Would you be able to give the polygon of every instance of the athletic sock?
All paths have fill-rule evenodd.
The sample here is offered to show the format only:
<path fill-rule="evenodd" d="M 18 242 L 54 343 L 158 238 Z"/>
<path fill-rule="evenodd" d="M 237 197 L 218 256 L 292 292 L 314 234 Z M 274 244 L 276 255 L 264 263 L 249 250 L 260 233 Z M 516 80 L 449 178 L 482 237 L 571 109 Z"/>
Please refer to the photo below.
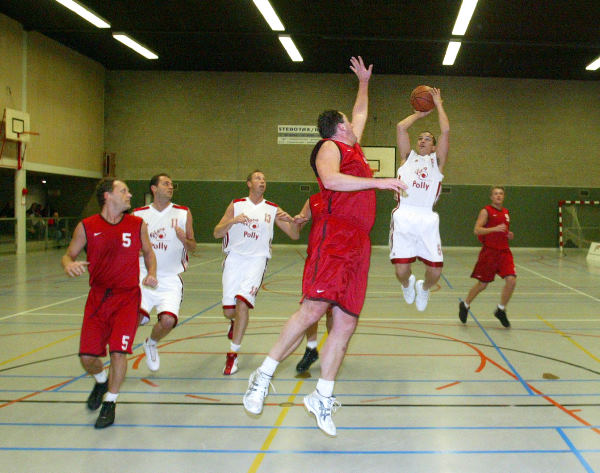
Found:
<path fill-rule="evenodd" d="M 235 353 L 239 352 L 240 348 L 241 348 L 241 344 L 239 344 L 239 345 L 232 342 L 230 344 L 230 352 L 235 352 Z"/>
<path fill-rule="evenodd" d="M 505 306 L 504 306 L 500 304 L 497 305 L 497 306 L 499 309 L 504 311 L 505 310 Z"/>
<path fill-rule="evenodd" d="M 157 343 L 158 342 L 154 340 L 150 337 L 148 337 L 147 342 L 150 345 L 156 345 Z"/>
<path fill-rule="evenodd" d="M 268 356 L 267 356 L 260 367 L 260 371 L 264 374 L 272 377 L 279 363 L 278 361 Z"/>
<path fill-rule="evenodd" d="M 468 309 L 470 308 L 470 304 L 466 303 L 466 301 L 463 301 L 464 306 Z"/>
<path fill-rule="evenodd" d="M 93 375 L 96 381 L 96 382 L 101 384 L 106 382 L 108 378 L 108 376 L 106 370 L 103 369 L 101 372 Z"/>
<path fill-rule="evenodd" d="M 105 395 L 104 400 L 106 402 L 116 402 L 119 393 L 114 394 L 116 393 L 107 392 Z"/>
<path fill-rule="evenodd" d="M 335 381 L 331 381 L 320 378 L 319 379 L 316 388 L 319 393 L 320 394 L 325 397 L 331 397 L 333 394 L 333 392 Z"/>
<path fill-rule="evenodd" d="M 316 340 L 312 341 L 307 341 L 307 348 L 312 349 L 316 349 L 318 344 Z"/>

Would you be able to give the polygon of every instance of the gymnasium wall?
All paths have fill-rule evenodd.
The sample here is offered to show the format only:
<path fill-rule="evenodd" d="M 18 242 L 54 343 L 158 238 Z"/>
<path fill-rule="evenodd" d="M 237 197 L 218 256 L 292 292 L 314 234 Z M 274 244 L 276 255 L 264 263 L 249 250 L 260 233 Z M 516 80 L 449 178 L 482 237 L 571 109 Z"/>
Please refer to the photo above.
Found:
<path fill-rule="evenodd" d="M 31 130 L 39 132 L 41 136 L 33 137 L 27 151 L 26 160 L 37 165 L 35 170 L 69 174 L 101 173 L 104 147 L 104 96 L 105 70 L 103 66 L 36 32 L 24 32 L 20 24 L 0 14 L 0 114 L 5 107 L 28 111 L 30 115 Z M 15 149 L 12 144 L 3 153 L 5 158 L 16 159 Z"/>

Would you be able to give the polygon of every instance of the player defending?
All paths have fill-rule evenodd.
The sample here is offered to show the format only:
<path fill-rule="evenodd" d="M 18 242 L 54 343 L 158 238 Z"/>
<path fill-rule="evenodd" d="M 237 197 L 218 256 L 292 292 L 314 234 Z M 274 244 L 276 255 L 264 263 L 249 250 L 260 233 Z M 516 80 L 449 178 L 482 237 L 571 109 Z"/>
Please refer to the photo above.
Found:
<path fill-rule="evenodd" d="M 474 231 L 483 245 L 471 277 L 479 281 L 471 288 L 465 300 L 459 303 L 459 318 L 462 323 L 466 323 L 470 304 L 480 292 L 486 289 L 487 285 L 494 280 L 496 273 L 506 281 L 501 294 L 500 302 L 494 314 L 505 328 L 509 328 L 510 324 L 505 310 L 516 286 L 516 272 L 512 254 L 510 250 L 508 240 L 514 239 L 514 234 L 509 230 L 510 220 L 508 210 L 503 205 L 505 194 L 505 188 L 498 186 L 493 186 L 490 193 L 491 204 L 484 207 L 480 212 L 475 224 Z"/>
<path fill-rule="evenodd" d="M 319 133 L 323 139 L 317 143 L 311 155 L 311 165 L 318 179 L 321 201 L 320 212 L 312 212 L 313 220 L 303 277 L 303 297 L 299 310 L 291 316 L 283 328 L 277 341 L 260 367 L 251 374 L 248 389 L 243 398 L 244 407 L 250 414 L 261 414 L 271 379 L 279 363 L 295 350 L 301 342 L 307 329 L 321 318 L 332 305 L 333 324 L 321 353 L 321 375 L 314 392 L 304 397 L 304 405 L 316 418 L 318 427 L 329 435 L 337 435 L 331 415 L 340 404 L 333 395 L 335 379 L 351 337 L 355 330 L 365 297 L 371 250 L 369 234 L 375 219 L 376 203 L 375 189 L 386 189 L 398 192 L 407 186 L 397 178 L 375 179 L 359 144 L 367 119 L 368 105 L 368 85 L 373 65 L 366 68 L 361 57 L 352 57 L 350 69 L 356 74 L 359 82 L 357 95 L 352 114 L 352 123 L 339 111 L 331 110 L 321 113 L 318 122 Z"/>
<path fill-rule="evenodd" d="M 183 282 L 179 275 L 187 269 L 189 252 L 193 252 L 196 247 L 193 228 L 192 215 L 189 208 L 171 203 L 174 189 L 171 178 L 165 173 L 152 176 L 149 187 L 154 199 L 151 204 L 134 210 L 133 214 L 143 219 L 147 226 L 149 235 L 157 261 L 157 274 L 160 284 L 155 289 L 141 285 L 142 297 L 140 309 L 140 326 L 149 322 L 152 309 L 156 306 L 158 319 L 150 335 L 143 344 L 147 366 L 152 371 L 159 371 L 160 364 L 157 343 L 166 336 L 177 325 L 180 306 L 183 298 Z M 143 257 L 140 257 L 140 282 L 147 276 Z"/>
<path fill-rule="evenodd" d="M 402 286 L 404 298 L 409 305 L 415 302 L 417 310 L 424 311 L 428 303 L 430 288 L 436 284 L 442 274 L 443 256 L 439 231 L 439 215 L 432 210 L 441 190 L 442 172 L 447 160 L 449 145 L 449 121 L 443 107 L 440 90 L 432 87 L 430 91 L 437 111 L 440 129 L 440 134 L 437 140 L 432 133 L 425 131 L 418 136 L 416 151 L 411 149 L 408 129 L 418 120 L 428 115 L 432 110 L 425 112 L 416 111 L 397 124 L 397 144 L 401 158 L 401 164 L 398 170 L 398 177 L 408 184 L 408 189 L 398 197 L 398 205 L 392 213 L 390 233 L 390 259 L 395 268 L 396 275 Z M 425 279 L 416 281 L 410 265 L 418 258 L 425 264 Z"/>
<path fill-rule="evenodd" d="M 103 428 L 113 424 L 117 397 L 127 369 L 127 355 L 132 353 L 131 349 L 138 325 L 138 310 L 140 302 L 139 271 L 138 254 L 142 251 L 147 273 L 142 284 L 153 287 L 157 285 L 155 256 L 149 239 L 146 225 L 141 218 L 123 213 L 130 208 L 131 195 L 125 183 L 115 179 L 104 179 L 97 185 L 96 194 L 101 209 L 100 213 L 82 220 L 75 229 L 72 239 L 62 260 L 64 271 L 70 278 L 84 274 L 88 265 L 90 289 L 86 304 L 81 333 L 79 354 L 82 367 L 97 381 L 87 401 L 89 410 L 94 410 L 103 405 L 94 427 Z M 110 351 L 110 369 L 107 377 L 101 358 L 105 356 L 107 343 Z M 79 254 L 87 245 L 87 261 L 75 261 Z"/>
<path fill-rule="evenodd" d="M 238 371 L 238 355 L 249 318 L 249 309 L 254 308 L 255 299 L 263 280 L 268 261 L 271 257 L 274 223 L 292 239 L 298 239 L 298 233 L 294 226 L 292 217 L 275 204 L 264 199 L 264 193 L 266 189 L 266 182 L 264 173 L 258 169 L 248 175 L 246 182 L 249 189 L 249 196 L 231 201 L 224 215 L 214 230 L 214 237 L 223 239 L 222 243 L 225 256 L 222 279 L 223 289 L 222 305 L 225 317 L 231 321 L 228 337 L 231 341 L 223 371 L 223 375 L 231 375 Z"/>

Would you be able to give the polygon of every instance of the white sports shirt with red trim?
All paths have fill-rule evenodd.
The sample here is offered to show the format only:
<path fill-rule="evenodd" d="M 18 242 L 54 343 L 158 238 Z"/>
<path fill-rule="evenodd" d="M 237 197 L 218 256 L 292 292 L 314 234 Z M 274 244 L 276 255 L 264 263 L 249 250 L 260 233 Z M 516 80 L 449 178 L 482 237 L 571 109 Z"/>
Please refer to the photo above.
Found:
<path fill-rule="evenodd" d="M 157 261 L 157 276 L 160 281 L 160 275 L 167 276 L 176 275 L 187 270 L 188 256 L 183 243 L 177 236 L 175 231 L 175 227 L 179 227 L 185 231 L 187 219 L 188 211 L 187 207 L 170 203 L 163 211 L 159 211 L 152 205 L 134 209 L 133 214 L 143 219 L 147 225 L 150 239 Z M 144 261 L 142 256 L 140 256 L 140 270 L 145 277 L 146 271 Z"/>
<path fill-rule="evenodd" d="M 397 176 L 407 184 L 406 197 L 400 197 L 399 204 L 432 209 L 439 196 L 441 189 L 441 183 L 444 177 L 438 168 L 437 157 L 435 152 L 428 155 L 421 156 L 412 149 L 406 161 L 398 170 Z"/>
<path fill-rule="evenodd" d="M 231 252 L 241 255 L 254 256 L 262 256 L 271 257 L 271 244 L 273 237 L 273 228 L 278 208 L 276 204 L 263 199 L 260 203 L 254 204 L 249 197 L 233 200 L 234 216 L 244 214 L 249 218 L 249 222 L 234 224 L 229 230 L 223 239 L 223 250 L 227 255 Z"/>

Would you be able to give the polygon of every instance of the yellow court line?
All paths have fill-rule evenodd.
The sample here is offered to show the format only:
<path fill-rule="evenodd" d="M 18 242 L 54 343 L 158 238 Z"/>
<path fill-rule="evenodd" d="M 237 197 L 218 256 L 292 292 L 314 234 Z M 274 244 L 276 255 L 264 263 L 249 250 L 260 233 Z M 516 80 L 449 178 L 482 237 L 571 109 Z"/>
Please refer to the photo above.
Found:
<path fill-rule="evenodd" d="M 248 471 L 248 473 L 256 473 L 265 457 L 265 453 L 261 453 L 268 450 L 278 431 L 288 413 L 291 406 L 283 408 L 280 414 L 276 420 L 273 427 L 269 433 L 261 448 L 261 452 L 255 458 Z M 296 385 L 287 401 L 287 403 L 293 404 L 296 397 L 305 379 L 301 379 Z M 327 333 L 325 333 L 317 348 L 320 351 L 327 338 Z"/>
<path fill-rule="evenodd" d="M 18 356 L 0 363 L 0 367 L 1 366 L 16 360 L 27 356 L 42 350 L 49 347 L 70 339 L 74 337 L 79 335 L 79 333 L 76 333 L 69 336 L 59 340 L 53 342 Z"/>
<path fill-rule="evenodd" d="M 568 335 L 563 332 L 552 324 L 540 316 L 536 314 L 537 317 L 553 330 L 568 340 L 578 348 L 589 356 L 596 361 L 600 362 L 600 358 L 597 357 L 590 352 L 584 347 L 575 341 Z"/>

